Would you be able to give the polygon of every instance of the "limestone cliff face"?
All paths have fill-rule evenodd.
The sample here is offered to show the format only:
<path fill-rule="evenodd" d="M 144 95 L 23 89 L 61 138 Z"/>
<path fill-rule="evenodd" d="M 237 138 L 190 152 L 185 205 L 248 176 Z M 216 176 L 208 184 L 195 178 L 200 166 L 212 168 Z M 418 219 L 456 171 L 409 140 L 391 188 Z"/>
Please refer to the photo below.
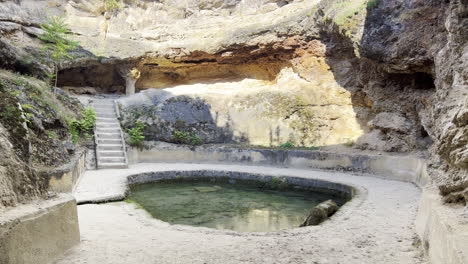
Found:
<path fill-rule="evenodd" d="M 47 183 L 46 179 L 42 179 L 32 170 L 19 159 L 17 157 L 14 151 L 13 145 L 10 140 L 10 135 L 6 129 L 0 124 L 0 204 L 0 209 L 7 206 L 13 206 L 20 202 L 28 201 L 26 200 L 43 197 L 47 190 Z"/>
<path fill-rule="evenodd" d="M 430 158 L 430 172 L 448 201 L 466 202 L 468 166 L 467 134 L 467 29 L 467 2 L 463 0 L 438 1 L 434 0 L 315 0 L 293 1 L 252 0 L 152 1 L 123 1 L 119 8 L 107 11 L 101 0 L 61 1 L 27 1 L 5 1 L 0 3 L 0 49 L 5 58 L 2 66 L 32 74 L 43 72 L 46 67 L 37 61 L 34 51 L 39 43 L 35 36 L 39 32 L 37 25 L 46 18 L 46 8 L 50 14 L 63 14 L 83 47 L 80 59 L 62 66 L 58 85 L 75 91 L 98 92 L 124 92 L 125 79 L 118 74 L 118 67 L 124 65 L 138 68 L 142 75 L 135 85 L 141 93 L 122 101 L 126 125 L 130 127 L 138 119 L 148 124 L 145 133 L 148 139 L 170 141 L 174 130 L 194 131 L 206 142 L 244 142 L 263 145 L 276 145 L 289 141 L 299 145 L 313 146 L 355 143 L 355 148 L 395 152 L 418 152 Z"/>
<path fill-rule="evenodd" d="M 81 108 L 74 100 L 58 89 L 53 92 L 47 84 L 37 79 L 9 72 L 4 70 L 0 70 L 0 209 L 11 206 L 34 199 L 46 197 L 48 189 L 49 179 L 47 175 L 47 171 L 68 162 L 75 149 L 71 141 L 67 126 L 66 119 L 75 117 Z"/>
<path fill-rule="evenodd" d="M 415 78 L 413 82 L 397 92 L 398 101 L 387 101 L 399 108 L 399 113 L 408 117 L 410 122 L 415 122 L 420 128 L 418 133 L 427 134 L 433 143 L 430 148 L 431 156 L 430 172 L 444 195 L 448 195 L 446 201 L 466 203 L 468 196 L 468 147 L 468 123 L 466 118 L 468 95 L 467 62 L 468 50 L 468 3 L 464 1 L 384 1 L 368 12 L 361 50 L 361 54 L 377 64 L 387 76 L 401 78 L 409 74 Z M 418 131 L 418 127 L 413 127 L 411 131 Z M 388 109 L 387 104 L 381 107 Z"/>

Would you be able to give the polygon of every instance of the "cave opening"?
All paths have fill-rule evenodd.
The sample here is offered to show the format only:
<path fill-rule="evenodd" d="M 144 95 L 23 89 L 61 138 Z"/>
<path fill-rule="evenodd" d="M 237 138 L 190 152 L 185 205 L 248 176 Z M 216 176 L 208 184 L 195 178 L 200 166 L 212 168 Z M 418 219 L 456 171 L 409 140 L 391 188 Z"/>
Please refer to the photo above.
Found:
<path fill-rule="evenodd" d="M 431 74 L 423 72 L 416 72 L 414 73 L 393 73 L 389 75 L 387 80 L 397 86 L 402 87 L 408 87 L 412 89 L 419 90 L 430 90 L 435 89 L 435 82 L 433 77 Z"/>
<path fill-rule="evenodd" d="M 418 72 L 413 75 L 413 86 L 415 89 L 422 90 L 428 90 L 435 89 L 435 84 L 433 76 L 430 74 L 422 72 Z"/>
<path fill-rule="evenodd" d="M 422 138 L 426 138 L 429 137 L 429 134 L 426 129 L 422 126 L 420 128 L 420 135 Z"/>
<path fill-rule="evenodd" d="M 153 88 L 159 89 L 172 87 L 180 85 L 187 85 L 201 83 L 207 84 L 219 82 L 231 82 L 240 81 L 247 78 L 260 80 L 271 81 L 275 80 L 280 71 L 285 67 L 290 66 L 289 62 L 284 60 L 260 60 L 262 59 L 241 63 L 223 63 L 207 61 L 192 63 L 166 63 L 146 62 L 139 65 L 135 66 L 141 73 L 140 77 L 136 82 L 135 86 L 137 91 Z M 119 68 L 120 64 L 99 64 L 86 67 L 79 67 L 61 70 L 58 76 L 58 86 L 78 94 L 89 93 L 125 93 L 125 80 L 119 72 Z"/>
<path fill-rule="evenodd" d="M 69 91 L 80 94 L 109 93 L 125 93 L 125 80 L 118 72 L 115 65 L 109 64 L 100 64 L 86 67 L 79 67 L 67 69 L 59 71 L 57 83 L 57 86 Z"/>

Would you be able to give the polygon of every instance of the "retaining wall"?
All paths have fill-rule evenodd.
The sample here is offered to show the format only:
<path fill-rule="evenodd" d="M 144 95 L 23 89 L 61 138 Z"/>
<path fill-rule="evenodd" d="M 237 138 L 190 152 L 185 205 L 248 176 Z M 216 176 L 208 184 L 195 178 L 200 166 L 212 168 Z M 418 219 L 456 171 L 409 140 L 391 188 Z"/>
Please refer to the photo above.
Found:
<path fill-rule="evenodd" d="M 416 222 L 416 229 L 430 262 L 434 264 L 468 264 L 468 223 L 459 221 L 467 220 L 460 215 L 467 209 L 443 204 L 439 193 L 433 186 L 427 172 L 425 160 L 408 156 L 397 156 L 345 153 L 337 153 L 322 151 L 294 150 L 262 149 L 241 149 L 210 146 L 192 147 L 168 144 L 162 143 L 153 148 L 141 150 L 129 147 L 128 155 L 130 163 L 149 162 L 185 162 L 208 163 L 237 163 L 249 165 L 268 165 L 298 168 L 306 168 L 347 171 L 366 174 L 387 179 L 410 182 L 419 186 L 422 190 L 422 194 Z"/>
<path fill-rule="evenodd" d="M 49 179 L 49 190 L 54 192 L 63 193 L 71 193 L 82 174 L 86 171 L 86 151 L 83 150 L 77 153 L 68 164 L 56 169 L 42 172 L 47 175 Z"/>
<path fill-rule="evenodd" d="M 61 256 L 68 250 L 80 242 L 80 237 L 76 201 L 70 194 L 73 190 L 80 177 L 85 171 L 86 155 L 86 151 L 78 151 L 68 164 L 53 170 L 48 170 L 40 172 L 42 176 L 49 178 L 49 190 L 53 193 L 59 193 L 56 197 L 42 201 L 38 201 L 8 209 L 0 214 L 0 264 L 47 264 Z"/>
<path fill-rule="evenodd" d="M 210 163 L 237 163 L 249 165 L 265 165 L 280 166 L 298 168 L 310 168 L 330 170 L 338 170 L 370 174 L 383 178 L 416 183 L 420 186 L 424 186 L 428 180 L 427 175 L 424 171 L 425 167 L 425 161 L 417 158 L 405 156 L 391 156 L 364 154 L 338 153 L 323 151 L 293 150 L 267 149 L 247 149 L 211 147 L 189 147 L 163 143 L 159 146 L 154 148 L 141 150 L 134 148 L 129 148 L 128 153 L 129 163 L 156 162 L 187 162 Z"/>
<path fill-rule="evenodd" d="M 50 263 L 58 257 L 62 256 L 67 250 L 79 243 L 80 239 L 76 203 L 74 198 L 67 194 L 61 194 L 56 197 L 51 199 L 34 203 L 19 206 L 0 214 L 0 264 L 45 264 Z"/>

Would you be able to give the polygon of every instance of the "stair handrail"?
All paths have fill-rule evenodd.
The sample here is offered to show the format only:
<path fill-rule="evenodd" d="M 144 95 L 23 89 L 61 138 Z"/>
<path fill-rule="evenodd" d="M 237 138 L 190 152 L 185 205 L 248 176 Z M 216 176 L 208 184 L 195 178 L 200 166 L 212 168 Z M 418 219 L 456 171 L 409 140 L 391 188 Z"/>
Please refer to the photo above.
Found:
<path fill-rule="evenodd" d="M 122 141 L 122 146 L 124 154 L 124 162 L 128 167 L 128 162 L 127 151 L 126 144 L 123 132 L 123 130 L 120 124 L 120 116 L 121 118 L 120 112 L 118 107 L 117 102 L 116 100 L 113 100 L 114 107 L 116 112 L 117 118 L 119 122 L 120 132 L 121 139 Z"/>
<path fill-rule="evenodd" d="M 97 121 L 96 121 L 93 128 L 94 137 L 95 151 L 95 169 L 97 170 L 99 167 L 98 163 L 99 161 L 99 145 L 98 140 L 97 125 Z M 92 106 L 95 112 L 97 110 Z M 94 100 L 90 101 L 93 102 L 94 102 Z"/>

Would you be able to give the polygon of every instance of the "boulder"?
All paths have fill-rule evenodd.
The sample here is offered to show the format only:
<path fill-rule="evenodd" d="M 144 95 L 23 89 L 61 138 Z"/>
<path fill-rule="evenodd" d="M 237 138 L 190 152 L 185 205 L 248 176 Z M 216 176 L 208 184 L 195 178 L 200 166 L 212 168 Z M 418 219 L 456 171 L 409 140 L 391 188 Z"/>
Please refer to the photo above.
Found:
<path fill-rule="evenodd" d="M 401 133 L 409 133 L 412 128 L 411 122 L 405 117 L 397 113 L 389 112 L 382 112 L 377 114 L 373 120 L 368 123 L 369 127 L 379 129 L 383 131 L 393 131 Z"/>

